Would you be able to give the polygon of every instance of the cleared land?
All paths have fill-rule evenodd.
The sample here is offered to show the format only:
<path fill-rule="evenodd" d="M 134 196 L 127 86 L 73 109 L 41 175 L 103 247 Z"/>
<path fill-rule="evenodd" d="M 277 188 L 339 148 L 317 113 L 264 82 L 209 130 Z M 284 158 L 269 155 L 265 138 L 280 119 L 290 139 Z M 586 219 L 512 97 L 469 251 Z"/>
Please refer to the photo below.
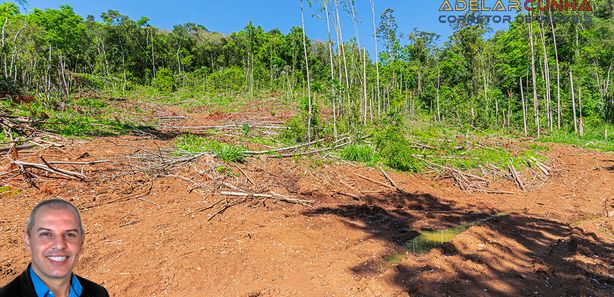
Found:
<path fill-rule="evenodd" d="M 83 211 L 87 243 L 76 272 L 105 285 L 113 296 L 537 296 L 610 296 L 614 288 L 614 154 L 548 143 L 549 176 L 541 182 L 525 171 L 519 173 L 530 189 L 522 192 L 510 179 L 495 178 L 489 188 L 512 195 L 462 191 L 452 179 L 441 176 L 405 174 L 386 169 L 388 180 L 377 167 L 320 157 L 278 158 L 268 155 L 249 157 L 245 163 L 226 162 L 209 155 L 169 165 L 180 158 L 172 153 L 176 138 L 182 129 L 168 129 L 142 132 L 138 135 L 63 140 L 63 147 L 33 148 L 19 152 L 19 160 L 41 163 L 40 155 L 47 161 L 83 162 L 101 160 L 110 161 L 83 167 L 87 182 L 37 171 L 36 189 L 21 175 L 3 174 L 0 195 L 0 285 L 10 281 L 27 266 L 28 256 L 22 243 L 22 234 L 28 212 L 38 201 L 50 197 L 70 199 Z M 220 126 L 249 121 L 274 125 L 289 118 L 282 110 L 273 115 L 267 102 L 255 102 L 234 113 L 193 111 L 189 113 L 180 108 L 143 106 L 151 117 L 166 117 L 159 126 Z M 202 132 L 201 136 L 233 142 L 237 133 Z M 222 192 L 264 193 L 273 197 L 232 196 Z M 4 153 L 0 160 L 0 171 L 8 172 L 11 160 Z M 308 206 L 280 201 L 280 197 L 312 201 Z M 79 173 L 82 165 L 52 165 Z M 251 144 L 249 150 L 271 149 L 263 144 Z"/>

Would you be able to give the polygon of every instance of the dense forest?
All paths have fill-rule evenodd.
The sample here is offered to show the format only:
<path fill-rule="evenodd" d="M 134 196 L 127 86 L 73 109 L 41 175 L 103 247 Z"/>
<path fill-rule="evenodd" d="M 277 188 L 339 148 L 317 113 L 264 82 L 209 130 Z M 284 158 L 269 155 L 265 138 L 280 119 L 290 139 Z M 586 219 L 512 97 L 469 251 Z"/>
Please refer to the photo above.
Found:
<path fill-rule="evenodd" d="M 273 93 L 296 99 L 302 111 L 299 122 L 305 124 L 305 140 L 325 134 L 336 137 L 342 133 L 364 129 L 374 123 L 400 115 L 410 119 L 436 121 L 477 129 L 503 129 L 511 133 L 535 136 L 562 130 L 582 135 L 588 131 L 601 129 L 614 120 L 614 100 L 611 79 L 614 62 L 614 30 L 612 0 L 591 1 L 593 12 L 555 12 L 568 15 L 582 14 L 591 16 L 591 22 L 554 22 L 550 11 L 535 11 L 533 16 L 542 16 L 541 21 L 526 22 L 522 12 L 507 30 L 493 32 L 487 24 L 457 23 L 451 36 L 443 42 L 437 34 L 422 31 L 400 32 L 393 9 L 388 8 L 380 15 L 360 16 L 373 24 L 373 40 L 359 40 L 355 1 L 323 0 L 302 4 L 316 6 L 329 33 L 328 40 L 309 39 L 300 26 L 293 27 L 287 35 L 278 30 L 266 31 L 250 22 L 240 31 L 225 36 L 193 23 L 177 25 L 171 30 L 152 27 L 146 17 L 134 20 L 112 9 L 104 13 L 99 18 L 78 16 L 68 5 L 55 9 L 33 9 L 25 14 L 18 4 L 6 2 L 0 5 L 1 38 L 0 51 L 0 86 L 3 94 L 37 94 L 41 101 L 56 104 L 80 92 L 106 92 L 123 95 L 139 87 L 152 87 L 162 94 L 182 90 L 210 94 L 227 94 L 253 97 Z M 355 27 L 356 36 L 344 37 L 342 27 Z M 365 49 L 374 43 L 376 50 L 370 53 Z M 353 20 L 353 24 L 342 24 L 347 19 Z"/>

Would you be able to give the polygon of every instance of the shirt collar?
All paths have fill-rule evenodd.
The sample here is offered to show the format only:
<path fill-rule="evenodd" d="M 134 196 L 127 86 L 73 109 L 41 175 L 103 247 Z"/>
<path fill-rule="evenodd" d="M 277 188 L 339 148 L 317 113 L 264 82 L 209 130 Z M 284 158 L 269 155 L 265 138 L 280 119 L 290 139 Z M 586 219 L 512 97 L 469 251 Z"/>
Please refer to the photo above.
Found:
<path fill-rule="evenodd" d="M 46 297 L 53 296 L 53 294 L 46 284 L 41 280 L 30 266 L 30 273 L 31 277 L 37 297 Z M 75 274 L 72 274 L 71 281 L 71 286 L 69 294 L 69 297 L 78 297 L 82 294 L 83 289 L 80 283 Z"/>

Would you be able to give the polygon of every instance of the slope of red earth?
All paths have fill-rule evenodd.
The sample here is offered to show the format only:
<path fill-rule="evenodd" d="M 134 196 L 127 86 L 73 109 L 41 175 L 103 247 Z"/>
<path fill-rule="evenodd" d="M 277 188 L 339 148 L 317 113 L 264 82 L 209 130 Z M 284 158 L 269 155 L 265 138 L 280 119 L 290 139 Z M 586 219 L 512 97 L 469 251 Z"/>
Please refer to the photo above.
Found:
<path fill-rule="evenodd" d="M 140 170 L 134 160 L 139 154 L 160 152 L 172 145 L 172 134 L 156 138 L 145 136 L 102 137 L 89 140 L 73 140 L 64 147 L 34 152 L 21 152 L 20 160 L 40 162 L 39 154 L 47 160 L 85 161 L 106 160 L 110 162 L 87 166 L 84 172 L 89 178 L 86 182 L 54 178 L 38 171 L 37 190 L 20 176 L 2 175 L 1 184 L 19 192 L 0 192 L 0 285 L 7 283 L 25 268 L 29 260 L 22 239 L 28 213 L 35 204 L 46 198 L 57 197 L 70 200 L 80 208 L 86 230 L 86 243 L 76 272 L 104 285 L 113 296 L 611 296 L 614 288 L 614 155 L 552 144 L 548 155 L 556 172 L 540 188 L 524 192 L 502 183 L 513 195 L 462 192 L 447 180 L 389 172 L 404 193 L 358 177 L 356 173 L 387 184 L 378 169 L 351 163 L 292 158 L 282 159 L 263 157 L 251 158 L 244 164 L 225 164 L 209 156 L 169 169 L 161 169 L 152 174 L 128 173 Z M 450 242 L 421 255 L 414 254 L 406 248 L 406 242 L 417 236 L 417 230 L 440 230 L 486 218 L 490 218 L 458 235 Z M 270 200 L 250 199 L 213 216 L 219 208 L 211 204 L 228 202 L 232 197 L 221 195 L 222 182 L 228 182 L 254 193 L 277 193 L 289 197 L 314 201 L 313 205 L 305 206 Z M 0 172 L 8 172 L 9 158 L 1 157 Z M 71 171 L 81 168 L 68 166 Z"/>

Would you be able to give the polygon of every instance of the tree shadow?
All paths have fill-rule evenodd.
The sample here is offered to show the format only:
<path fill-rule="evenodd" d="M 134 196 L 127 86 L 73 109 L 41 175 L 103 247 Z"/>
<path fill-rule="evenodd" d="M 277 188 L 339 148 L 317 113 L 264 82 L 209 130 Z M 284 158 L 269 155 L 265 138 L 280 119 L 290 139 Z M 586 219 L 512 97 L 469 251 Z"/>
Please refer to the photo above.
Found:
<path fill-rule="evenodd" d="M 390 247 L 390 252 L 381 255 L 380 259 L 364 261 L 350 268 L 351 273 L 363 277 L 380 277 L 395 287 L 416 296 L 436 296 L 441 295 L 470 296 L 608 296 L 614 289 L 614 245 L 601 240 L 595 235 L 556 221 L 521 213 L 510 213 L 494 217 L 499 211 L 472 205 L 460 207 L 427 193 L 395 193 L 382 196 L 369 196 L 361 197 L 362 202 L 331 207 L 323 207 L 305 212 L 307 216 L 332 215 L 340 217 L 345 224 L 367 234 L 369 239 L 380 240 Z M 408 242 L 426 230 L 441 230 L 482 220 L 463 234 L 423 255 L 412 254 L 406 247 Z M 399 259 L 395 259 L 395 255 L 405 255 Z"/>
<path fill-rule="evenodd" d="M 162 141 L 172 140 L 182 134 L 181 132 L 173 130 L 159 130 L 153 127 L 149 126 L 142 126 L 136 127 L 130 130 L 132 134 L 139 136 L 150 136 Z"/>

